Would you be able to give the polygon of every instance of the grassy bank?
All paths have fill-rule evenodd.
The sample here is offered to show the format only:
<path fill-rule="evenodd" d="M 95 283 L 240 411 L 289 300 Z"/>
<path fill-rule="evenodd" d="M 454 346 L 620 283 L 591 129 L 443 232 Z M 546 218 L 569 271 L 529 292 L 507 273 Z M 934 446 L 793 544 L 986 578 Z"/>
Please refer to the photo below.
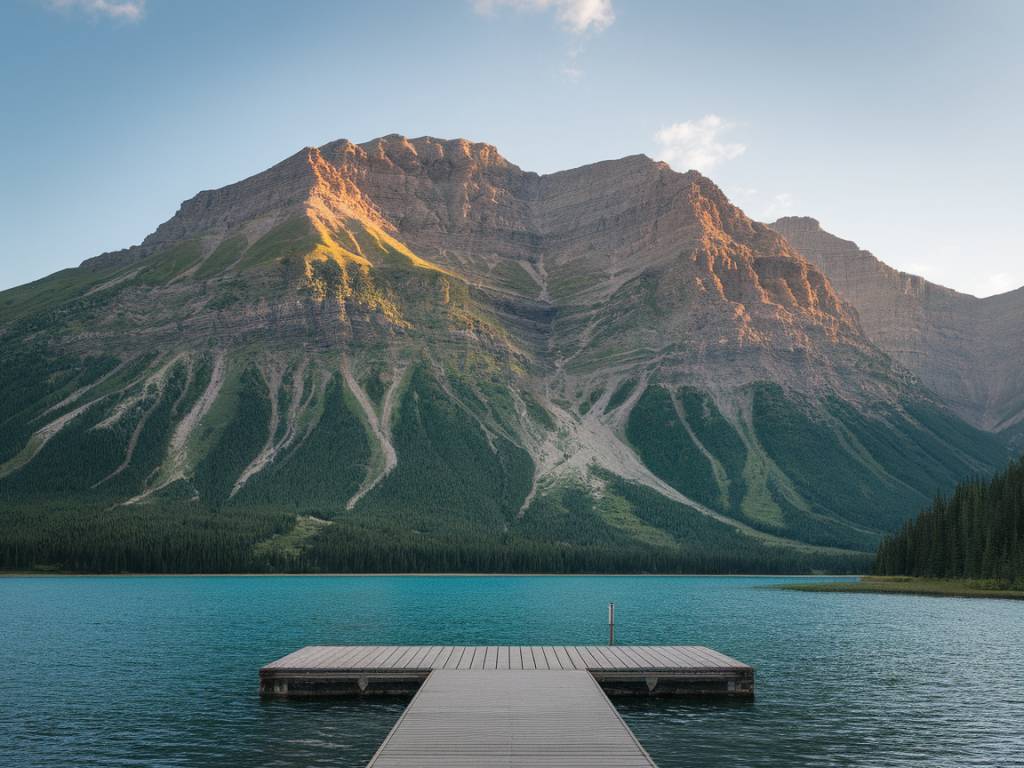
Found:
<path fill-rule="evenodd" d="M 792 584 L 776 585 L 779 589 L 809 592 L 906 594 L 954 597 L 970 597 L 1016 599 L 1024 599 L 1024 589 L 1012 589 L 1008 586 L 992 580 L 962 580 L 936 579 L 900 576 L 866 576 L 857 581 Z"/>

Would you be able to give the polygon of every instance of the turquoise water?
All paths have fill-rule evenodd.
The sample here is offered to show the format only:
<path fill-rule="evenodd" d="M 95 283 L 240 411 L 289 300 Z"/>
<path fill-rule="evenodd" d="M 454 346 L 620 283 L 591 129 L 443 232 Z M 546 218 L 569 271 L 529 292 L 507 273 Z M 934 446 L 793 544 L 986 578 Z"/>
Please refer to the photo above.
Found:
<path fill-rule="evenodd" d="M 616 601 L 619 643 L 706 644 L 756 666 L 758 697 L 754 704 L 619 700 L 619 709 L 661 768 L 676 766 L 1024 766 L 1024 602 L 898 596 L 815 594 L 758 589 L 780 578 L 668 577 L 58 577 L 0 579 L 0 766 L 363 766 L 403 709 L 404 701 L 261 702 L 257 695 L 258 667 L 305 644 L 387 643 L 472 644 L 596 644 L 606 640 L 606 604 Z"/>

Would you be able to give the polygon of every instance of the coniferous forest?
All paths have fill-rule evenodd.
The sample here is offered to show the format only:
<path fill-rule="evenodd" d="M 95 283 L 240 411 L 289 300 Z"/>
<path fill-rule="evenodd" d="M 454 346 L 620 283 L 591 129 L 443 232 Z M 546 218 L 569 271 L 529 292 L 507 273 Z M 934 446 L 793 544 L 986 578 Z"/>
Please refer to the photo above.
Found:
<path fill-rule="evenodd" d="M 899 532 L 885 539 L 879 549 L 873 571 L 879 575 L 905 575 L 937 578 L 993 580 L 1009 587 L 1024 588 L 1024 457 L 990 480 L 975 479 L 961 483 L 950 496 L 937 498 L 931 508 L 905 524 Z"/>

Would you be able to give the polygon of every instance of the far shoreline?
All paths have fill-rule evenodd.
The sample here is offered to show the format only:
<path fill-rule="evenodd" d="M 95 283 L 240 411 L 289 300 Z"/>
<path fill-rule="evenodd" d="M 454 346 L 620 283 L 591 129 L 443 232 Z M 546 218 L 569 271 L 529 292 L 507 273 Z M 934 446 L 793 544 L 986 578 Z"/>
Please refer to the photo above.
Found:
<path fill-rule="evenodd" d="M 791 584 L 769 585 L 769 588 L 789 591 L 819 593 L 915 595 L 919 596 L 1024 600 L 1024 590 L 994 588 L 981 581 L 968 579 L 937 579 L 922 577 L 898 576 L 861 576 L 855 581 L 820 582 L 809 584 Z"/>
<path fill-rule="evenodd" d="M 34 577 L 44 578 L 63 577 L 99 577 L 108 578 L 131 577 L 291 577 L 355 577 L 362 578 L 385 577 L 605 577 L 686 578 L 756 578 L 819 579 L 850 579 L 862 577 L 862 574 L 815 574 L 713 573 L 688 573 L 684 574 L 619 572 L 611 573 L 583 572 L 573 573 L 541 572 L 358 572 L 299 573 L 291 572 L 273 573 L 251 572 L 222 572 L 214 573 L 192 572 L 137 572 L 95 573 L 76 571 L 0 571 L 0 579 Z"/>

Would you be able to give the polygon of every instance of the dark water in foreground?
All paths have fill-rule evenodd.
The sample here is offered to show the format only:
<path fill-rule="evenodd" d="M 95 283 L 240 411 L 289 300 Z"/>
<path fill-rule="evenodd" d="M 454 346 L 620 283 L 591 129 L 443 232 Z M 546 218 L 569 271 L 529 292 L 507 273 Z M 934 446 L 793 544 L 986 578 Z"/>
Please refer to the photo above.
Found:
<path fill-rule="evenodd" d="M 0 579 L 0 766 L 363 766 L 402 710 L 404 701 L 261 702 L 256 694 L 258 666 L 306 644 L 382 643 L 479 644 L 591 644 L 605 641 L 606 602 L 616 601 L 620 643 L 706 644 L 758 667 L 756 704 L 620 701 L 620 711 L 661 768 L 685 766 L 1024 766 L 1024 602 L 902 596 L 815 594 L 757 589 L 779 578 L 649 577 L 82 577 Z"/>

